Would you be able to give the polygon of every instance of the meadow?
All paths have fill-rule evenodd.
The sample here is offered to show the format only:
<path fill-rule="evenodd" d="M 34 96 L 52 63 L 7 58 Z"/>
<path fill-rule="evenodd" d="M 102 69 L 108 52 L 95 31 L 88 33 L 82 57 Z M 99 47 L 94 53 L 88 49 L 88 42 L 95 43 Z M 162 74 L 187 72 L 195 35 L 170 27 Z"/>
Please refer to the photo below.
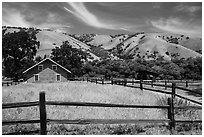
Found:
<path fill-rule="evenodd" d="M 144 90 L 137 89 L 114 85 L 100 85 L 92 83 L 83 82 L 77 81 L 78 82 L 72 81 L 73 82 L 49 83 L 23 83 L 18 85 L 5 87 L 2 88 L 2 103 L 9 103 L 20 102 L 35 101 L 39 100 L 39 91 L 45 91 L 47 101 L 62 101 L 83 102 L 106 103 L 122 104 L 141 105 L 158 105 L 158 100 L 165 96 L 162 94 L 156 93 Z M 111 108 L 106 108 L 63 106 L 47 106 L 47 118 L 54 119 L 78 119 L 82 118 L 103 119 L 166 119 L 167 115 L 164 113 L 164 110 L 158 109 L 149 109 Z M 156 125 L 143 124 L 107 125 L 72 125 L 48 124 L 48 134 L 169 134 L 169 130 L 166 128 L 166 124 Z M 33 119 L 39 119 L 39 107 L 28 107 L 30 108 L 25 108 L 7 109 L 2 111 L 2 120 Z M 20 134 L 24 131 L 31 130 L 39 130 L 39 124 L 20 125 L 18 124 L 11 126 L 3 126 L 2 130 L 4 134 L 11 132 L 16 132 L 16 134 Z M 191 134 L 201 134 L 202 131 L 200 126 L 195 127 L 199 129 L 193 130 L 189 129 L 189 132 L 184 133 Z M 199 112 L 199 116 L 196 112 L 197 117 L 201 117 Z"/>

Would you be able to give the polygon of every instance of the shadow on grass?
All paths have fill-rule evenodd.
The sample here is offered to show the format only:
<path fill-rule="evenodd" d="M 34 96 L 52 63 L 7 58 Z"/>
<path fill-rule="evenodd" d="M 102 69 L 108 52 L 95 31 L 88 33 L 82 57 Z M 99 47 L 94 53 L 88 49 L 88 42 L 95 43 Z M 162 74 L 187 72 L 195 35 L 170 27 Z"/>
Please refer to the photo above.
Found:
<path fill-rule="evenodd" d="M 197 97 L 202 97 L 202 88 L 199 88 L 195 89 L 191 89 L 196 92 L 198 93 L 191 92 L 187 91 L 189 92 L 185 92 L 189 95 L 191 95 Z"/>
<path fill-rule="evenodd" d="M 3 135 L 37 135 L 35 134 L 39 135 L 40 134 L 40 130 L 28 131 L 22 131 L 24 130 L 16 132 L 8 133 L 4 134 L 3 132 Z"/>

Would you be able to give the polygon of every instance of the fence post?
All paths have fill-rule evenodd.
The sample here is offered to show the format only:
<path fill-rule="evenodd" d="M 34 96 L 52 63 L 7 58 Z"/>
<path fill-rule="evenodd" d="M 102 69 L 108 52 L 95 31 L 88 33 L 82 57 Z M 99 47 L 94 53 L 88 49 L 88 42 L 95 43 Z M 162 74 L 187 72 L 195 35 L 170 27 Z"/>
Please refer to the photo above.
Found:
<path fill-rule="evenodd" d="M 46 111 L 45 96 L 45 92 L 40 92 L 39 104 L 40 110 L 40 134 L 42 135 L 46 135 L 47 134 L 46 127 L 47 122 L 46 115 Z"/>
<path fill-rule="evenodd" d="M 132 86 L 134 83 L 134 79 L 132 77 Z"/>
<path fill-rule="evenodd" d="M 173 98 L 168 98 L 168 106 L 169 104 L 168 113 L 168 119 L 170 120 L 169 125 L 169 127 L 171 134 L 174 134 L 175 126 L 174 113 L 174 109 Z"/>
<path fill-rule="evenodd" d="M 176 84 L 177 83 L 172 83 L 172 97 L 174 100 L 175 96 Z"/>
<path fill-rule="evenodd" d="M 87 78 L 87 83 L 88 81 L 88 76 Z"/>
<path fill-rule="evenodd" d="M 174 102 L 176 91 L 176 83 L 173 82 L 172 85 L 172 92 L 171 105 L 171 112 L 172 126 L 172 133 L 174 131 L 175 127 L 174 113 Z"/>
<path fill-rule="evenodd" d="M 152 85 L 151 86 L 153 87 L 153 78 L 151 83 Z"/>
<path fill-rule="evenodd" d="M 111 78 L 111 83 L 113 86 L 113 78 Z"/>
<path fill-rule="evenodd" d="M 7 86 L 9 86 L 9 82 L 7 82 Z"/>
<path fill-rule="evenodd" d="M 168 114 L 167 112 L 168 118 L 170 120 L 169 124 L 169 128 L 171 131 L 172 127 L 171 121 L 172 123 L 171 118 L 171 99 L 169 97 L 167 101 L 168 101 L 169 108 L 168 106 L 168 112 L 167 110 Z"/>
<path fill-rule="evenodd" d="M 97 83 L 97 77 L 96 79 L 96 85 Z"/>
<path fill-rule="evenodd" d="M 125 77 L 124 81 L 124 85 L 125 87 L 127 83 L 127 79 Z"/>
<path fill-rule="evenodd" d="M 165 91 L 167 88 L 167 81 L 165 79 Z"/>
<path fill-rule="evenodd" d="M 102 79 L 102 84 L 104 84 L 104 79 Z"/>
<path fill-rule="evenodd" d="M 142 80 L 140 80 L 140 89 L 143 90 Z"/>
<path fill-rule="evenodd" d="M 186 87 L 188 87 L 188 81 L 186 81 Z"/>

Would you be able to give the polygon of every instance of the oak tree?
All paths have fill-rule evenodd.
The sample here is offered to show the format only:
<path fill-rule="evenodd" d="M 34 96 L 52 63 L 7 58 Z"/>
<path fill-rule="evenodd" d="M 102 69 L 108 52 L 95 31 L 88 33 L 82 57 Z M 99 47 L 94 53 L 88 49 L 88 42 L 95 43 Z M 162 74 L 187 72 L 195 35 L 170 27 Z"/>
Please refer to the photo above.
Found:
<path fill-rule="evenodd" d="M 17 80 L 20 78 L 22 78 L 22 72 L 29 67 L 34 64 L 34 60 L 33 62 L 34 56 L 35 56 L 40 44 L 37 40 L 36 35 L 36 31 L 35 31 L 32 29 L 30 29 L 26 31 L 23 29 L 19 30 L 21 31 L 10 33 L 6 33 L 6 31 L 3 31 L 2 38 L 2 56 L 3 64 L 2 62 L 3 68 L 3 76 L 11 78 L 15 80 Z"/>

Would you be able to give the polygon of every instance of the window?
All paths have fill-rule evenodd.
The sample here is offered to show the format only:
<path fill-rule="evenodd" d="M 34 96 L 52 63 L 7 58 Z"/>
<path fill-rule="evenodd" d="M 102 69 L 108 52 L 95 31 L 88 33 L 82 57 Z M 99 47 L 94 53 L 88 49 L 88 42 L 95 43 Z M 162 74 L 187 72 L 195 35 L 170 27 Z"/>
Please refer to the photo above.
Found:
<path fill-rule="evenodd" d="M 43 65 L 38 65 L 38 70 L 41 70 L 39 71 L 43 70 Z"/>
<path fill-rule="evenodd" d="M 57 65 L 52 65 L 52 70 L 57 70 Z"/>
<path fill-rule="evenodd" d="M 56 74 L 56 81 L 61 81 L 61 75 L 60 74 Z"/>
<path fill-rule="evenodd" d="M 39 81 L 39 74 L 35 74 L 34 77 L 34 81 Z"/>

